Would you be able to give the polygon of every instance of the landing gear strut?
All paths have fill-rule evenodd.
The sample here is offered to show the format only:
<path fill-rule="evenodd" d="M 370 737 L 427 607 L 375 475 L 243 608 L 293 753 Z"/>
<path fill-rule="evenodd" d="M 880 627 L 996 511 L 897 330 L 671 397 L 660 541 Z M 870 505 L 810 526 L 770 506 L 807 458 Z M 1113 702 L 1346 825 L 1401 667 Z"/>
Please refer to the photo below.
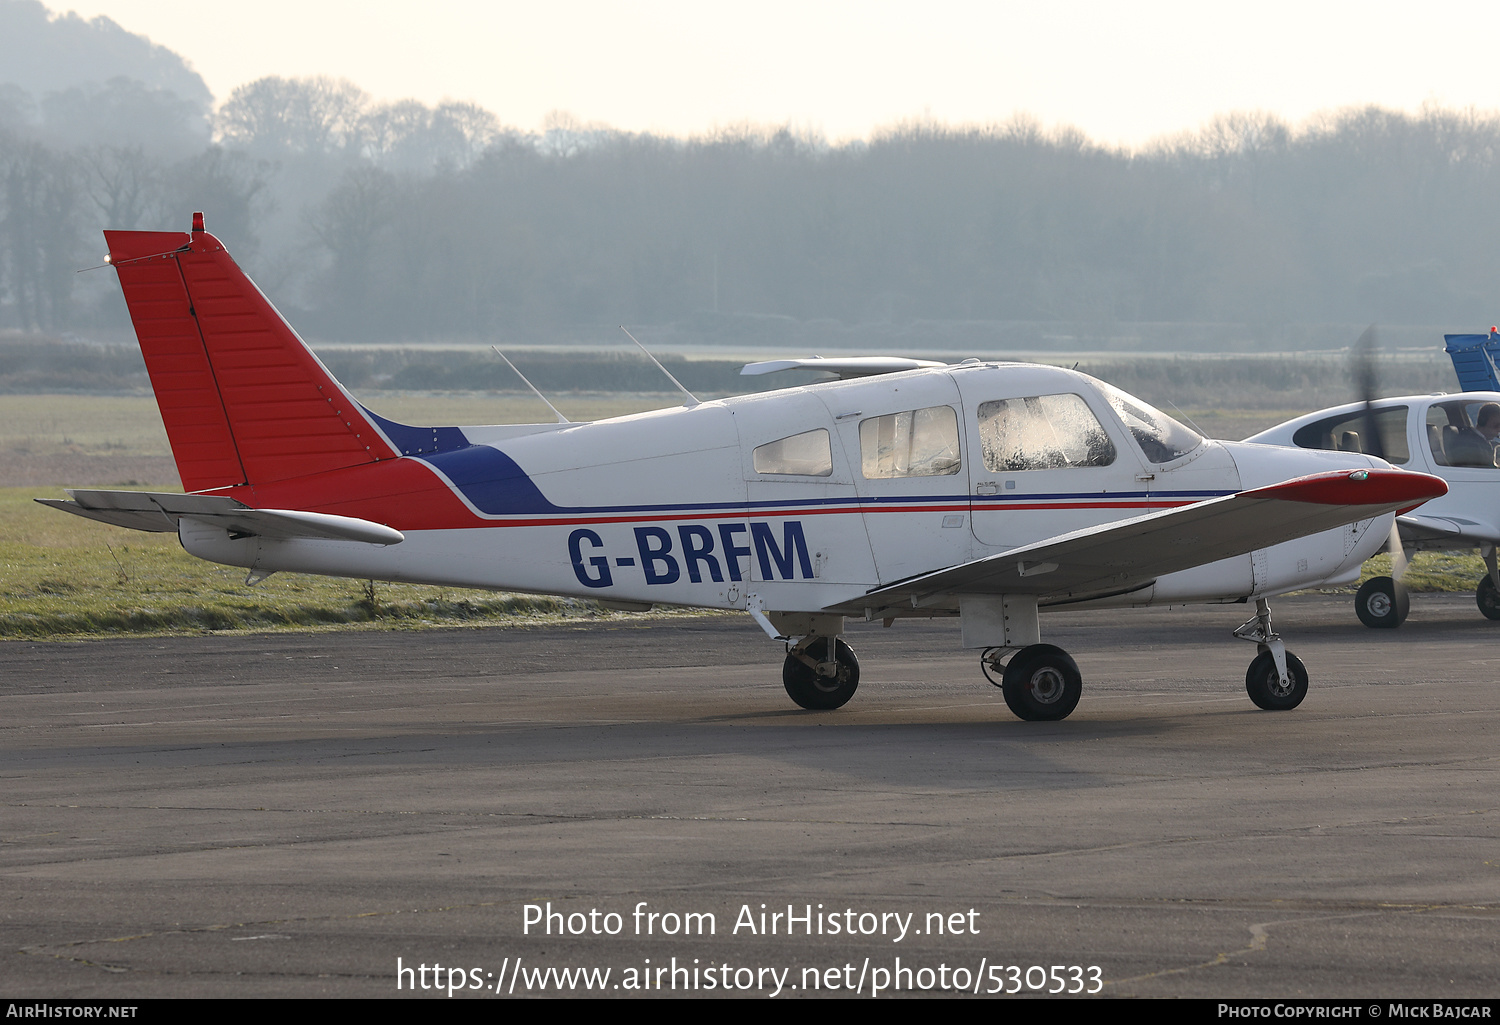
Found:
<path fill-rule="evenodd" d="M 1253 703 L 1265 710 L 1289 710 L 1298 706 L 1305 697 L 1308 686 L 1308 675 L 1302 661 L 1286 650 L 1280 636 L 1272 629 L 1269 605 L 1265 598 L 1257 599 L 1257 614 L 1233 632 L 1234 636 L 1257 644 L 1259 653 L 1246 672 L 1246 691 Z"/>

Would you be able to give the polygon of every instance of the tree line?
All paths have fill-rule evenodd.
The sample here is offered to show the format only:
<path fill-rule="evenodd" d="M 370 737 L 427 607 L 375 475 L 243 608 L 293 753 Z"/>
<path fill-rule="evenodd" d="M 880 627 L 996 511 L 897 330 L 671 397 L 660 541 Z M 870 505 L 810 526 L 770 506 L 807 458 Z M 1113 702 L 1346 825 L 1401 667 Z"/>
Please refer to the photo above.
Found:
<path fill-rule="evenodd" d="M 1132 151 L 1102 146 L 1073 130 L 1045 128 L 1024 118 L 981 128 L 917 122 L 894 125 L 866 140 L 838 143 L 783 128 L 738 127 L 688 139 L 619 131 L 555 115 L 538 131 L 520 131 L 473 104 L 377 103 L 348 81 L 266 78 L 239 88 L 215 109 L 141 82 L 122 78 L 37 97 L 0 85 L 0 326 L 61 331 L 124 327 L 122 308 L 108 274 L 75 275 L 101 255 L 100 227 L 184 228 L 195 209 L 277 303 L 315 337 L 354 341 L 573 340 L 620 323 L 661 326 L 707 340 L 766 341 L 806 324 L 951 339 L 942 324 L 1047 325 L 1228 324 L 1255 338 L 1300 338 L 1295 325 L 1377 322 L 1481 329 L 1497 318 L 1492 269 L 1500 246 L 1500 114 L 1430 107 L 1411 114 L 1374 108 L 1336 111 L 1294 126 L 1265 114 L 1228 114 L 1199 129 Z"/>

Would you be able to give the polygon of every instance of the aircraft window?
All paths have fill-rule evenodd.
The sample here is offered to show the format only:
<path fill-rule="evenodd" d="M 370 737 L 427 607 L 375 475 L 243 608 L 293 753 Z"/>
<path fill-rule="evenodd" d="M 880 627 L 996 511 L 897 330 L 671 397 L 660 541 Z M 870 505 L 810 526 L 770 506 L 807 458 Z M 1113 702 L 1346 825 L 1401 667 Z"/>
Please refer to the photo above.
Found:
<path fill-rule="evenodd" d="M 1436 464 L 1465 467 L 1492 468 L 1497 467 L 1495 428 L 1497 413 L 1485 409 L 1494 404 L 1482 401 L 1456 400 L 1430 405 L 1426 418 L 1426 437 Z"/>
<path fill-rule="evenodd" d="M 1199 434 L 1141 400 L 1100 382 L 1102 390 L 1149 462 L 1160 464 L 1170 462 L 1191 452 L 1205 441 Z"/>
<path fill-rule="evenodd" d="M 1408 409 L 1405 405 L 1378 409 L 1373 412 L 1374 428 L 1379 444 L 1372 443 L 1371 428 L 1364 410 L 1326 418 L 1304 426 L 1293 434 L 1293 443 L 1303 448 L 1362 453 L 1376 455 L 1394 464 L 1401 464 L 1409 461 L 1406 425 Z"/>
<path fill-rule="evenodd" d="M 755 473 L 773 475 L 784 474 L 814 476 L 830 476 L 832 472 L 830 437 L 828 429 L 819 429 L 774 441 L 757 447 L 753 450 L 753 464 Z"/>
<path fill-rule="evenodd" d="M 861 472 L 866 479 L 950 475 L 958 473 L 961 465 L 957 414 L 951 406 L 938 406 L 887 415 L 860 421 Z"/>
<path fill-rule="evenodd" d="M 1072 467 L 1108 466 L 1115 461 L 1116 451 L 1097 419 L 1081 397 L 1075 394 L 1055 394 L 984 402 L 978 407 L 979 432 L 984 463 L 988 470 L 1011 471 Z"/>

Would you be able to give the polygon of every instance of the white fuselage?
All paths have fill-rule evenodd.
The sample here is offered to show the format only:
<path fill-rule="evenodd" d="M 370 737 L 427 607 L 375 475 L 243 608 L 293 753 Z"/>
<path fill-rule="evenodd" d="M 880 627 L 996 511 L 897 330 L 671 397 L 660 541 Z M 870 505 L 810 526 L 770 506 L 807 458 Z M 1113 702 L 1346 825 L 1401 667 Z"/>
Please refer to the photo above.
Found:
<path fill-rule="evenodd" d="M 812 612 L 852 599 L 873 588 L 1072 531 L 1327 470 L 1386 465 L 1368 456 L 1206 441 L 1154 462 L 1098 381 L 1081 374 L 1044 366 L 976 363 L 792 388 L 583 424 L 462 428 L 471 446 L 463 480 L 440 458 L 422 460 L 462 500 L 470 522 L 432 527 L 397 524 L 407 539 L 389 547 L 340 541 L 237 539 L 212 524 L 184 519 L 179 534 L 189 553 L 248 568 L 570 595 L 619 602 Z M 1105 601 L 1120 604 L 1232 601 L 1354 579 L 1391 529 L 1388 515 L 1163 577 L 1151 585 Z M 1088 422 L 1085 439 L 997 436 L 981 419 L 1007 407 L 1018 415 L 1045 407 Z M 957 610 L 940 603 L 913 615 L 949 614 Z"/>

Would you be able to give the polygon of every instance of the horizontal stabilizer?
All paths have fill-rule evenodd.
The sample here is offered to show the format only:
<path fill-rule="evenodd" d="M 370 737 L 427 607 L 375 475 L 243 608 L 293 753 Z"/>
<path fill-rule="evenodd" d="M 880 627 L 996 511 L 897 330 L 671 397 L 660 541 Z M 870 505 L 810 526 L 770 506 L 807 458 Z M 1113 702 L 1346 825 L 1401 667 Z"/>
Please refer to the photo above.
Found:
<path fill-rule="evenodd" d="M 919 369 L 943 367 L 948 364 L 936 361 L 899 357 L 871 356 L 828 358 L 819 357 L 775 360 L 752 363 L 743 366 L 740 375 L 745 376 L 757 376 L 785 370 L 798 369 L 818 370 L 835 374 L 841 379 L 858 378 Z"/>
<path fill-rule="evenodd" d="M 225 496 L 122 491 L 68 490 L 71 500 L 37 499 L 39 503 L 94 520 L 139 530 L 175 533 L 183 516 L 210 523 L 241 536 L 257 536 L 278 540 L 346 540 L 378 545 L 394 545 L 404 540 L 404 534 L 388 526 L 359 518 L 293 510 L 254 509 Z"/>
<path fill-rule="evenodd" d="M 944 595 L 1034 595 L 1043 603 L 1084 599 L 1131 590 L 1159 577 L 1414 506 L 1446 493 L 1448 484 L 1439 478 L 1409 471 L 1375 469 L 1324 473 L 1074 532 L 873 590 L 866 595 L 828 610 L 859 615 L 869 608 L 930 604 L 929 598 Z"/>

